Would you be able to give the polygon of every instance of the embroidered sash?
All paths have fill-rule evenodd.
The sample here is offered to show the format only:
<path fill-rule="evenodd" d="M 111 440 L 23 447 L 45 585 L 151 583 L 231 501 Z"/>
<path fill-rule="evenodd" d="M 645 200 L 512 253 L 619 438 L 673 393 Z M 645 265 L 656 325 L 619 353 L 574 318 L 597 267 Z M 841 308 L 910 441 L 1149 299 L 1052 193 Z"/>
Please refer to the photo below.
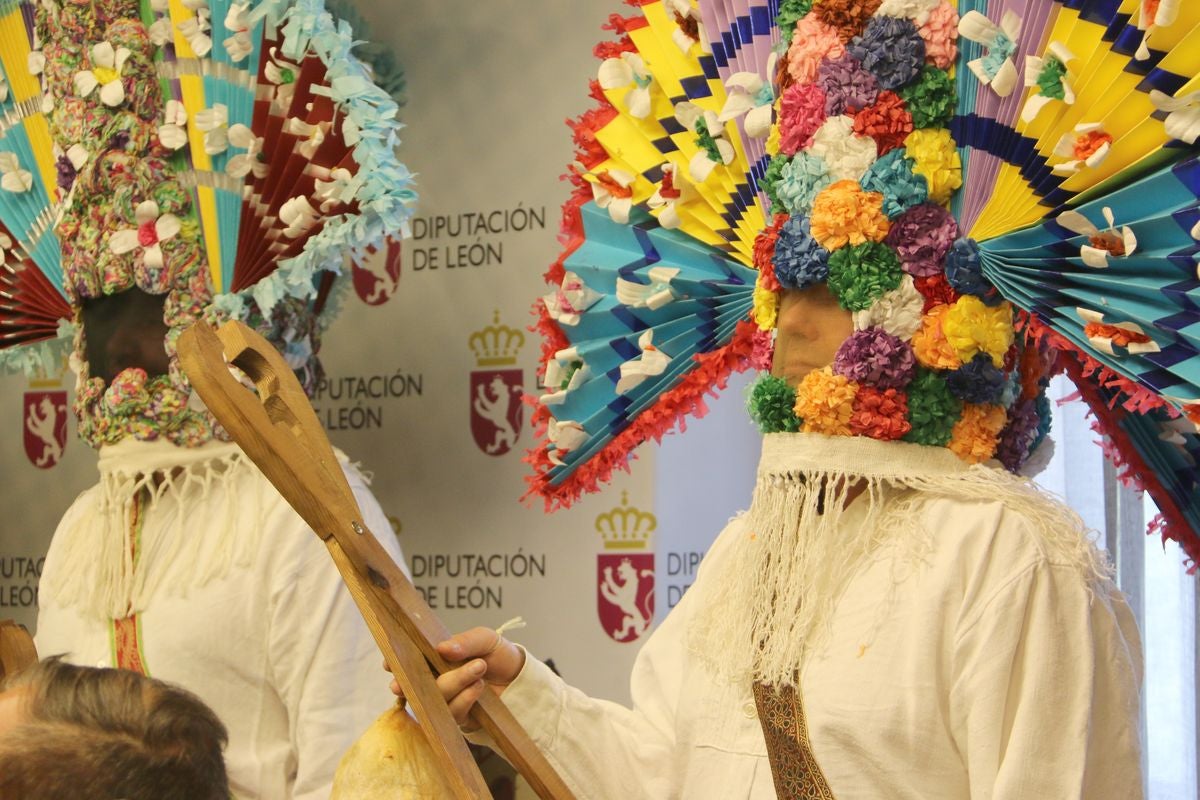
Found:
<path fill-rule="evenodd" d="M 753 691 L 761 726 L 763 731 L 777 796 L 781 800 L 835 800 L 811 749 L 807 726 L 799 693 L 791 686 L 775 687 L 755 682 Z"/>

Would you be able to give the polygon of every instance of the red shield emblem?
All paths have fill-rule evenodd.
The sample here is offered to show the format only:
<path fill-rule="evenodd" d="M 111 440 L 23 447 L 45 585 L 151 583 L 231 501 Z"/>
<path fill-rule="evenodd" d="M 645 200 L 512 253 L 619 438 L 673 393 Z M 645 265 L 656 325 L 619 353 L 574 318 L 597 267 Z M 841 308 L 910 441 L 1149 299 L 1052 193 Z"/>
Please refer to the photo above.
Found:
<path fill-rule="evenodd" d="M 61 460 L 66 442 L 67 420 L 67 391 L 54 391 L 30 391 L 25 393 L 22 418 L 23 422 L 25 452 L 31 463 L 38 468 L 48 469 L 53 467 Z"/>
<path fill-rule="evenodd" d="M 402 241 L 398 238 L 389 238 L 382 253 L 373 245 L 367 248 L 368 255 L 361 264 L 352 258 L 352 280 L 356 293 L 365 304 L 373 306 L 381 305 L 389 300 L 396 290 L 400 279 L 402 259 Z"/>
<path fill-rule="evenodd" d="M 474 440 L 480 450 L 489 455 L 500 456 L 510 451 L 515 445 L 521 431 L 523 412 L 522 408 L 523 376 L 521 369 L 505 369 L 501 370 L 472 370 L 470 387 L 471 429 Z"/>
<path fill-rule="evenodd" d="M 616 642 L 631 642 L 637 640 L 649 630 L 654 616 L 654 553 L 600 553 L 598 557 L 598 613 L 603 630 Z"/>

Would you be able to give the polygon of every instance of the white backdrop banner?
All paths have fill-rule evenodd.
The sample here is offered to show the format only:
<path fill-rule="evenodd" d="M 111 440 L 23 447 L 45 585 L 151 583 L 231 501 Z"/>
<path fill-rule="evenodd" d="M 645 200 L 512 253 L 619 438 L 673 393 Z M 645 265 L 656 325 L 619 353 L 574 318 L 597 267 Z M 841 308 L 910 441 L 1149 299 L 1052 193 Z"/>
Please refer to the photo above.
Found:
<path fill-rule="evenodd" d="M 558 253 L 559 209 L 570 187 L 559 179 L 573 155 L 570 133 L 563 122 L 589 108 L 588 83 L 600 63 L 591 54 L 609 14 L 633 12 L 615 0 L 471 3 L 358 1 L 368 25 L 358 36 L 392 46 L 408 78 L 402 158 L 418 176 L 420 203 L 411 238 L 355 268 L 341 315 L 327 332 L 321 353 L 327 374 L 313 402 L 333 441 L 375 477 L 373 486 L 407 555 L 416 584 L 451 629 L 498 624 L 520 614 L 529 626 L 513 636 L 555 665 L 568 680 L 594 695 L 626 701 L 628 673 L 639 644 L 690 584 L 700 557 L 732 512 L 748 504 L 758 441 L 742 409 L 741 382 L 683 437 L 669 437 L 663 449 L 644 448 L 629 474 L 619 474 L 609 489 L 553 516 L 517 501 L 524 491 L 522 456 L 533 440 L 522 392 L 534 393 L 539 343 L 529 330 L 531 302 L 544 291 L 541 275 Z M 68 386 L 9 377 L 0 381 L 0 416 L 8 427 L 0 448 L 6 514 L 0 526 L 0 614 L 34 626 L 41 560 L 58 519 L 75 496 L 95 480 L 95 454 L 75 437 Z"/>

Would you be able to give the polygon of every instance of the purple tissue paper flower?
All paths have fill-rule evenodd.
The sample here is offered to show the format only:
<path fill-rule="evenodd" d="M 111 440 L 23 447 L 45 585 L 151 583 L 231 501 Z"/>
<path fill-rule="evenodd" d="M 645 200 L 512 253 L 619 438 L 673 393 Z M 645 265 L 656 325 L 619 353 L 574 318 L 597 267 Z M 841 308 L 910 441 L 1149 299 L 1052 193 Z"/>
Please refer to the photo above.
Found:
<path fill-rule="evenodd" d="M 1009 422 L 1001 434 L 996 453 L 996 457 L 1006 469 L 1015 472 L 1022 467 L 1039 440 L 1040 418 L 1036 400 L 1021 401 L 1011 412 Z"/>
<path fill-rule="evenodd" d="M 851 55 L 843 54 L 840 58 L 824 60 L 818 68 L 816 82 L 826 93 L 826 114 L 832 116 L 853 112 L 869 107 L 875 103 L 878 95 L 879 87 L 875 77 L 863 67 L 861 63 Z"/>
<path fill-rule="evenodd" d="M 916 372 L 916 360 L 911 346 L 881 328 L 871 327 L 853 333 L 843 342 L 835 357 L 832 371 L 851 380 L 886 390 L 890 388 L 902 389 L 910 383 Z"/>
<path fill-rule="evenodd" d="M 959 234 L 958 226 L 950 212 L 935 203 L 923 203 L 907 210 L 894 220 L 885 240 L 898 253 L 904 270 L 915 277 L 930 277 L 942 272 L 944 259 Z"/>

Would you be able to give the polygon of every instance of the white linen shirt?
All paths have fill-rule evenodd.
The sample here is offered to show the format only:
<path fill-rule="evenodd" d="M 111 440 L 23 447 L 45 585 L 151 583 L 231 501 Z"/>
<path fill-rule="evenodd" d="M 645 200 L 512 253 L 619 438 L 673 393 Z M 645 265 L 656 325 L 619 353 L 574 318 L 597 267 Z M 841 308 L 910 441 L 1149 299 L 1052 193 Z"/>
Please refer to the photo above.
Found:
<path fill-rule="evenodd" d="M 255 467 L 243 465 L 246 477 L 237 484 L 239 508 L 257 510 L 245 520 L 245 533 L 259 539 L 251 564 L 231 567 L 226 575 L 182 592 L 168 585 L 154 595 L 139 616 L 139 635 L 148 675 L 190 689 L 215 711 L 230 733 L 225 756 L 232 792 L 240 800 L 315 800 L 329 797 L 333 774 L 342 755 L 395 698 L 390 695 L 380 655 L 324 545 Z M 40 655 L 66 654 L 72 664 L 115 667 L 110 623 L 72 607 L 59 607 L 42 598 L 35 641 Z M 407 572 L 389 522 L 358 472 L 346 465 L 345 472 L 366 523 L 392 557 Z M 225 515 L 216 506 L 229 500 L 216 493 L 205 501 L 192 497 L 183 502 L 189 536 L 214 536 Z M 76 517 L 94 512 L 97 488 L 84 491 L 61 520 L 58 532 L 69 531 Z M 178 505 L 161 501 L 147 512 L 142 526 L 174 526 Z M 55 575 L 61 542 L 57 533 L 44 563 L 43 583 Z"/>
<path fill-rule="evenodd" d="M 1050 562 L 1023 521 L 987 499 L 970 503 L 938 498 L 922 503 L 922 523 L 935 533 L 933 552 L 891 593 L 893 563 L 886 557 L 868 565 L 855 576 L 834 613 L 829 643 L 804 666 L 801 696 L 813 752 L 837 800 L 1137 800 L 1142 797 L 1138 727 L 1141 656 L 1138 633 L 1125 599 L 1107 582 L 1090 584 L 1078 568 Z M 731 548 L 745 530 L 740 517 L 724 530 L 703 562 L 697 581 L 640 651 L 632 675 L 633 709 L 585 696 L 532 657 L 502 697 L 581 799 L 670 798 L 729 800 L 774 798 L 775 790 L 750 686 L 724 684 L 688 651 L 686 632 L 710 581 L 719 581 Z"/>

